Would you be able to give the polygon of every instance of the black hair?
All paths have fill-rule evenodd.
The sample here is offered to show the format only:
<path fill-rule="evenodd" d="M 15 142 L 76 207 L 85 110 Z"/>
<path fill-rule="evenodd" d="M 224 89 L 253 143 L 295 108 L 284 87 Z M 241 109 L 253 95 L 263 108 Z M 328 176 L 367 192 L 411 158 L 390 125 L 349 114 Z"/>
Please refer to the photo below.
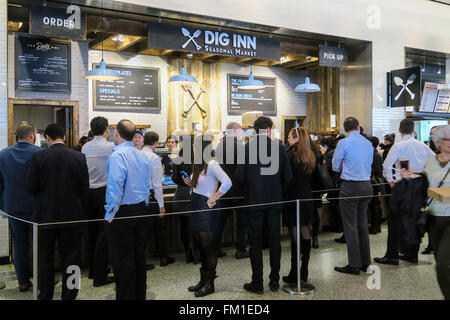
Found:
<path fill-rule="evenodd" d="M 147 132 L 144 136 L 144 145 L 153 145 L 158 142 L 159 138 L 159 135 L 155 132 Z"/>
<path fill-rule="evenodd" d="M 379 139 L 377 137 L 373 136 L 371 137 L 366 138 L 371 142 L 373 147 L 376 149 L 378 147 L 379 143 Z"/>
<path fill-rule="evenodd" d="M 94 136 L 103 135 L 106 130 L 108 127 L 108 121 L 106 118 L 99 116 L 94 118 L 93 118 L 90 123 L 90 126 L 92 133 Z"/>
<path fill-rule="evenodd" d="M 136 131 L 136 127 L 135 127 L 134 123 L 128 120 L 125 119 L 120 121 L 119 122 L 116 127 L 116 129 L 118 132 L 121 138 L 126 140 L 127 141 L 132 141 Z"/>
<path fill-rule="evenodd" d="M 330 137 L 327 137 L 322 140 L 322 145 L 327 145 L 329 149 L 335 148 L 335 141 L 334 139 Z"/>
<path fill-rule="evenodd" d="M 262 117 L 257 118 L 254 123 L 254 131 L 255 129 L 256 133 L 259 133 L 260 130 L 265 130 L 268 128 L 272 128 L 273 124 L 273 121 L 269 118 L 264 116 L 260 116 Z"/>
<path fill-rule="evenodd" d="M 174 140 L 177 145 L 179 141 L 178 142 L 178 137 L 174 135 L 171 135 L 166 138 L 166 143 L 165 141 L 166 145 L 169 140 L 170 139 Z"/>
<path fill-rule="evenodd" d="M 400 123 L 399 129 L 400 133 L 405 134 L 412 134 L 414 130 L 414 124 L 413 120 L 409 119 L 403 119 Z"/>
<path fill-rule="evenodd" d="M 359 126 L 359 122 L 356 118 L 352 117 L 347 117 L 349 118 L 346 118 L 343 125 L 344 125 L 344 129 L 346 132 L 350 132 L 356 130 L 357 130 L 358 126 Z"/>
<path fill-rule="evenodd" d="M 44 136 L 47 137 L 48 137 L 52 140 L 60 139 L 64 139 L 65 135 L 65 128 L 60 124 L 49 124 L 46 128 L 44 132 Z"/>
<path fill-rule="evenodd" d="M 82 136 L 79 140 L 79 145 L 82 146 L 89 141 L 89 138 L 86 136 Z"/>
<path fill-rule="evenodd" d="M 395 135 L 393 132 L 392 134 L 388 134 L 384 136 L 384 139 L 389 141 L 391 143 L 389 144 L 394 144 L 395 140 Z"/>

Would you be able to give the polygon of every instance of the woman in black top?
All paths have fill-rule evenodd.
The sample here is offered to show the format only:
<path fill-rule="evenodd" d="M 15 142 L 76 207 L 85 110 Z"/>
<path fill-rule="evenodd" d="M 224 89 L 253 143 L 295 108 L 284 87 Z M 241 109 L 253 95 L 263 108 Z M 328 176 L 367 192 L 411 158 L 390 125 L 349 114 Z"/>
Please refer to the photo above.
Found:
<path fill-rule="evenodd" d="M 318 236 L 319 232 L 320 219 L 318 209 L 322 207 L 322 201 L 318 200 L 313 202 L 312 230 L 312 248 L 319 248 Z M 316 165 L 325 164 L 325 158 L 321 151 L 320 146 L 313 141 L 309 135 L 310 139 L 311 151 L 315 154 L 316 160 Z M 312 191 L 325 190 L 324 186 L 322 182 L 322 179 L 318 171 L 319 170 L 314 170 L 312 178 Z M 313 192 L 313 198 L 317 199 L 321 199 L 322 195 L 318 192 Z"/>
<path fill-rule="evenodd" d="M 315 170 L 317 161 L 316 155 L 312 150 L 311 141 L 308 133 L 304 127 L 292 128 L 288 137 L 289 145 L 288 154 L 294 177 L 288 190 L 286 196 L 287 200 L 300 199 L 312 199 L 312 175 Z M 310 200 L 305 202 L 300 202 L 301 252 L 301 280 L 306 282 L 308 277 L 308 266 L 311 248 L 311 226 L 313 211 L 313 204 Z M 291 269 L 288 275 L 283 277 L 283 281 L 289 283 L 297 283 L 297 263 L 298 265 L 296 234 L 297 236 L 296 206 L 296 202 L 286 204 L 282 214 L 282 225 L 288 227 L 291 241 Z"/>
<path fill-rule="evenodd" d="M 171 152 L 175 151 L 178 144 L 178 140 L 176 136 L 168 136 L 166 140 L 166 145 L 168 149 L 169 153 L 162 156 L 161 160 L 164 170 L 164 174 L 168 177 L 172 177 L 173 175 L 174 166 L 173 159 L 177 156 Z"/>

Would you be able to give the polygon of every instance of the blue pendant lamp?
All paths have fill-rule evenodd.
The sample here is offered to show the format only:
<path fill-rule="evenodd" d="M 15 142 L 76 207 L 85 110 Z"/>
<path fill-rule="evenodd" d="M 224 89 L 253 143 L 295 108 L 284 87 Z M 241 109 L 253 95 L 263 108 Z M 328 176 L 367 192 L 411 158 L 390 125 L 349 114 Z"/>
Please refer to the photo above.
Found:
<path fill-rule="evenodd" d="M 296 86 L 295 91 L 296 92 L 310 93 L 311 92 L 317 92 L 321 90 L 319 86 L 316 84 L 310 82 L 310 78 L 308 77 L 306 77 L 305 82 L 304 84 L 300 84 Z"/>
<path fill-rule="evenodd" d="M 194 76 L 188 75 L 187 76 L 186 71 L 184 67 L 182 67 L 180 71 L 180 74 L 172 76 L 169 80 L 169 83 L 173 84 L 184 85 L 190 85 L 197 84 L 197 80 Z"/>
<path fill-rule="evenodd" d="M 265 88 L 264 82 L 260 80 L 255 80 L 254 77 L 253 73 L 251 72 L 249 76 L 249 79 L 241 82 L 238 87 L 238 89 L 261 89 Z"/>
<path fill-rule="evenodd" d="M 91 69 L 88 73 L 86 77 L 87 79 L 96 80 L 100 80 L 104 81 L 109 80 L 116 80 L 120 79 L 120 78 L 116 70 L 107 69 L 106 64 L 103 58 L 103 40 L 102 42 L 102 59 L 101 61 L 98 69 Z M 101 4 L 102 8 L 102 33 L 103 31 L 103 0 Z"/>
<path fill-rule="evenodd" d="M 93 69 L 89 71 L 87 76 L 86 77 L 87 79 L 96 80 L 104 80 L 102 81 L 109 80 L 116 80 L 120 79 L 120 78 L 116 70 L 107 69 L 105 61 L 102 59 L 100 63 L 100 65 L 98 69 Z"/>

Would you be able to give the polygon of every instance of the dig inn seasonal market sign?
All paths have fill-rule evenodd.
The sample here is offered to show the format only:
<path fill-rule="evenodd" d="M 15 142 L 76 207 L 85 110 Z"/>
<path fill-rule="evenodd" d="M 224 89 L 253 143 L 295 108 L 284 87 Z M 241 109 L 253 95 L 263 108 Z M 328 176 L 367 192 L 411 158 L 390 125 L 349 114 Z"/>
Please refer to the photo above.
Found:
<path fill-rule="evenodd" d="M 161 23 L 157 22 L 150 22 L 148 25 L 148 48 L 168 49 L 182 51 L 197 52 L 240 57 L 244 57 L 271 60 L 280 60 L 280 41 L 275 39 L 258 37 L 250 35 L 241 34 L 228 31 L 220 31 L 216 28 L 202 28 Z"/>

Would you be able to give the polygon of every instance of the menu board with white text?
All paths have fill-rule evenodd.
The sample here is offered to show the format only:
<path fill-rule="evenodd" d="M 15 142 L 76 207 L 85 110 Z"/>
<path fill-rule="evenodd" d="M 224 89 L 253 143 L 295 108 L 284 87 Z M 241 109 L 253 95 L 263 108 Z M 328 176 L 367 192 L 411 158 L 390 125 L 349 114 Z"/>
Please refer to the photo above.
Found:
<path fill-rule="evenodd" d="M 435 106 L 434 112 L 439 113 L 449 113 L 450 97 L 450 89 L 440 89 L 438 95 Z"/>
<path fill-rule="evenodd" d="M 439 89 L 438 91 L 439 83 L 425 82 L 424 88 L 423 90 L 421 104 L 419 110 L 419 112 L 434 112 L 436 101 L 436 100 L 438 96 Z"/>

